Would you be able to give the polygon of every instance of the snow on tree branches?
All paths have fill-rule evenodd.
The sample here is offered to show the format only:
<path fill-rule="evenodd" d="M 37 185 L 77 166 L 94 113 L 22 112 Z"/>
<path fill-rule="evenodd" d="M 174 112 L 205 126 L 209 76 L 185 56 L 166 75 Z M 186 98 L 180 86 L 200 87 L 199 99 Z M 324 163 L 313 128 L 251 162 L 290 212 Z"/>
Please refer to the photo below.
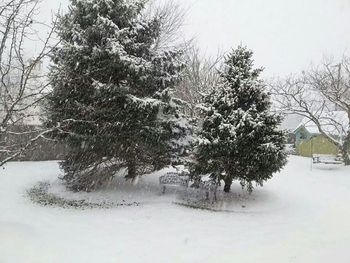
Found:
<path fill-rule="evenodd" d="M 250 191 L 254 188 L 252 182 L 262 185 L 264 181 L 272 177 L 273 173 L 278 171 L 286 164 L 286 155 L 284 151 L 284 143 L 285 139 L 284 132 L 279 130 L 278 127 L 281 121 L 280 117 L 270 112 L 271 103 L 269 95 L 265 91 L 265 83 L 258 78 L 262 70 L 253 68 L 252 52 L 243 47 L 238 47 L 226 57 L 224 70 L 221 74 L 221 83 L 211 94 L 206 97 L 203 107 L 204 113 L 204 118 L 201 130 L 200 130 L 194 155 L 194 162 L 191 169 L 194 176 L 209 174 L 214 178 L 225 182 L 224 191 L 229 192 L 233 180 L 237 180 Z"/>
<path fill-rule="evenodd" d="M 66 127 L 56 136 L 68 143 L 70 151 L 62 165 L 65 172 L 64 178 L 71 188 L 77 190 L 90 190 L 111 179 L 119 168 L 127 167 L 128 173 L 126 177 L 131 179 L 148 169 L 159 169 L 167 165 L 181 161 L 181 156 L 186 153 L 187 142 L 186 137 L 190 135 L 189 125 L 179 114 L 178 105 L 171 95 L 179 80 L 183 64 L 181 60 L 181 50 L 170 49 L 161 51 L 156 48 L 157 39 L 160 35 L 160 20 L 157 16 L 150 18 L 143 15 L 144 1 L 107 0 L 98 0 L 84 1 L 72 0 L 68 13 L 60 18 L 58 34 L 61 39 L 61 46 L 55 50 L 52 58 L 54 63 L 51 70 L 51 75 L 54 91 L 48 101 L 49 111 L 48 126 L 53 126 L 65 119 L 77 120 Z"/>

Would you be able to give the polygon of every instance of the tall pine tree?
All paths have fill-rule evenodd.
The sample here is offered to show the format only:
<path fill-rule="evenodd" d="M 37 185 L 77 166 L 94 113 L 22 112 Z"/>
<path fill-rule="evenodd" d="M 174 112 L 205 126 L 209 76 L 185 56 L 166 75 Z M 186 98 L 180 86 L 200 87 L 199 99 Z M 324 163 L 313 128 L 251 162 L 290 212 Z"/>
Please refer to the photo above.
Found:
<path fill-rule="evenodd" d="M 65 173 L 63 178 L 71 189 L 78 190 L 90 190 L 111 179 L 117 170 L 122 167 L 127 167 L 127 178 L 133 178 L 147 168 L 158 169 L 178 161 L 187 145 L 185 137 L 189 131 L 188 124 L 179 116 L 178 106 L 171 97 L 171 92 L 177 84 L 183 65 L 179 59 L 182 51 L 174 50 L 156 50 L 156 44 L 161 32 L 161 19 L 157 17 L 150 18 L 143 15 L 146 1 L 140 0 L 72 0 L 68 13 L 61 17 L 58 32 L 62 44 L 53 52 L 51 74 L 53 93 L 48 99 L 48 125 L 60 127 L 60 133 L 55 135 L 69 145 L 69 151 L 62 165 Z"/>
<path fill-rule="evenodd" d="M 224 192 L 229 192 L 233 180 L 239 180 L 242 186 L 252 191 L 254 182 L 261 186 L 265 180 L 272 177 L 273 173 L 280 170 L 286 163 L 286 155 L 284 151 L 284 144 L 285 138 L 284 133 L 278 129 L 281 119 L 270 111 L 271 104 L 269 96 L 265 89 L 264 83 L 259 77 L 262 69 L 253 69 L 252 52 L 243 47 L 239 47 L 226 57 L 224 70 L 221 74 L 221 85 L 212 93 L 206 97 L 203 109 L 205 110 L 203 124 L 198 136 L 198 143 L 194 154 L 195 160 L 192 170 L 194 176 L 209 174 L 217 180 L 225 180 Z"/>

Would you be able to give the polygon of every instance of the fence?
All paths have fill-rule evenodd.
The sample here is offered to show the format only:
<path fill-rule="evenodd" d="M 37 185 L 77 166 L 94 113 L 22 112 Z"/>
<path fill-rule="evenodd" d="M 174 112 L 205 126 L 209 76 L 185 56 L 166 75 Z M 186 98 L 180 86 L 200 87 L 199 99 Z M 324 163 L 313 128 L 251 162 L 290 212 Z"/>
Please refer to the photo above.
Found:
<path fill-rule="evenodd" d="M 58 160 L 62 160 L 64 157 L 67 150 L 67 146 L 63 143 L 45 139 L 40 137 L 30 148 L 18 157 L 13 160 L 18 161 L 37 161 Z M 29 140 L 36 136 L 34 132 L 30 132 L 34 130 L 32 126 L 26 126 L 22 125 L 14 127 L 11 131 L 17 134 L 6 135 L 3 142 L 1 143 L 3 147 L 14 145 L 19 148 L 27 144 Z M 0 160 L 8 157 L 8 155 L 0 153 Z"/>

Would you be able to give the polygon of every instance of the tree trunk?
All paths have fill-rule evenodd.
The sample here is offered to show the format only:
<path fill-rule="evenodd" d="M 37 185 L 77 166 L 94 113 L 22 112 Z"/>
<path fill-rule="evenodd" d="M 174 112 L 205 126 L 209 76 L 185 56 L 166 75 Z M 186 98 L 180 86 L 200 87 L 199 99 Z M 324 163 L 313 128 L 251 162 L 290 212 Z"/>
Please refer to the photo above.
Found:
<path fill-rule="evenodd" d="M 348 166 L 350 165 L 350 128 L 349 126 L 349 130 L 345 138 L 344 139 L 343 144 L 341 148 L 342 155 L 344 162 L 345 165 Z"/>
<path fill-rule="evenodd" d="M 228 193 L 229 191 L 230 193 L 230 189 L 232 184 L 232 180 L 231 178 L 227 178 L 223 181 L 225 182 L 224 188 L 224 192 Z"/>
<path fill-rule="evenodd" d="M 131 156 L 127 162 L 128 173 L 125 178 L 127 179 L 131 179 L 131 180 L 135 179 L 136 175 L 136 163 L 135 158 L 133 155 L 132 158 Z"/>

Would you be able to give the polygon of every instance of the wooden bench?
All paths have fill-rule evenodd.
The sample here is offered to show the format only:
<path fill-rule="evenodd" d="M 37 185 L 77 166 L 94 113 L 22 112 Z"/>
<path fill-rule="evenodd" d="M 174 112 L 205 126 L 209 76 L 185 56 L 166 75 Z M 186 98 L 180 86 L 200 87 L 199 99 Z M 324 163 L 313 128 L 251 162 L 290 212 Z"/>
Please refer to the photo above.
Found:
<path fill-rule="evenodd" d="M 320 154 L 315 154 L 312 156 L 312 160 L 314 164 L 322 163 L 325 164 L 342 164 L 342 158 L 338 156 L 334 155 Z"/>
<path fill-rule="evenodd" d="M 181 186 L 184 187 L 188 187 L 189 181 L 189 177 L 185 175 L 174 172 L 170 172 L 166 174 L 159 177 L 159 182 L 162 187 L 162 193 L 164 194 L 166 190 L 167 187 L 177 187 Z"/>

